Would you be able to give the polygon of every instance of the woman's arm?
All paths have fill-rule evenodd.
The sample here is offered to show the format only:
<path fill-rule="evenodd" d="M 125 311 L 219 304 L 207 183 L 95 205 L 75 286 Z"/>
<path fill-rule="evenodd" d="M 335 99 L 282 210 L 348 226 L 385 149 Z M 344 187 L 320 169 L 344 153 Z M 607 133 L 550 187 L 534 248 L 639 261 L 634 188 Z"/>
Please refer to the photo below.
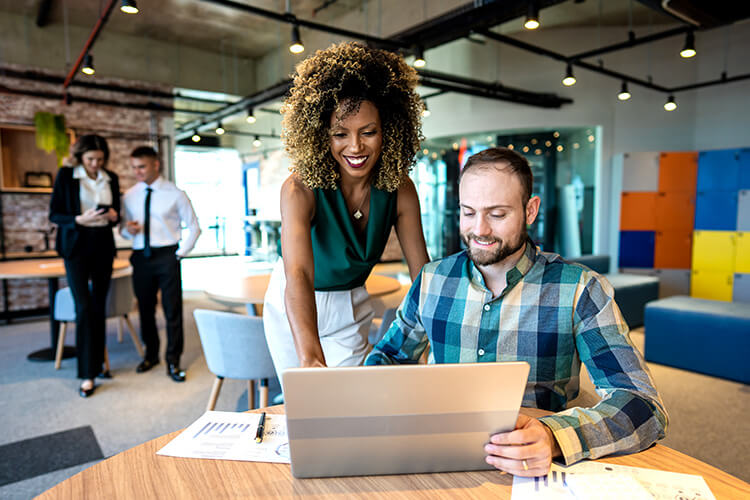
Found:
<path fill-rule="evenodd" d="M 411 278 L 413 282 L 424 264 L 430 261 L 427 251 L 421 221 L 420 205 L 416 189 L 411 179 L 407 178 L 403 185 L 399 188 L 397 196 L 398 215 L 395 227 L 399 242 L 407 261 Z"/>
<path fill-rule="evenodd" d="M 69 169 L 64 168 L 59 170 L 54 183 L 53 192 L 50 201 L 50 207 L 49 218 L 51 222 L 61 227 L 74 228 L 76 224 L 76 218 L 77 214 L 70 213 L 67 208 L 69 197 L 74 195 L 71 191 L 72 182 L 67 182 L 71 177 L 68 172 Z"/>
<path fill-rule="evenodd" d="M 283 183 L 281 191 L 281 241 L 286 283 L 284 299 L 289 323 L 291 328 L 299 361 L 301 367 L 326 366 L 325 360 L 318 333 L 314 286 L 314 266 L 311 233 L 311 222 L 315 209 L 314 193 L 293 174 Z"/>

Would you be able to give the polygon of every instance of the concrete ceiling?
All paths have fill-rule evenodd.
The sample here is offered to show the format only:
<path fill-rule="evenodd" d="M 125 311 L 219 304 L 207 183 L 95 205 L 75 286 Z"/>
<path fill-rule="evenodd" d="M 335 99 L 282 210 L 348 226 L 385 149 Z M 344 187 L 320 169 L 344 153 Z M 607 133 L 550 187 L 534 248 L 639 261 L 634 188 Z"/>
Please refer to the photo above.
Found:
<path fill-rule="evenodd" d="M 288 27 L 282 23 L 227 7 L 197 0 L 141 0 L 138 4 L 141 13 L 134 16 L 121 13 L 116 7 L 105 28 L 105 32 L 117 33 L 188 46 L 218 53 L 235 54 L 240 57 L 255 58 L 260 57 L 287 43 L 290 35 Z M 579 2 L 571 0 L 542 10 L 541 16 L 544 28 L 557 27 L 627 25 L 631 17 L 634 26 L 673 23 L 674 19 L 653 10 L 634 0 L 590 0 Z M 85 28 L 93 28 L 107 0 L 0 0 L 0 11 L 37 19 L 41 8 L 48 4 L 47 25 L 63 24 L 66 16 L 69 24 Z M 364 9 L 364 0 L 291 0 L 291 10 L 298 18 L 336 26 L 336 19 L 356 9 Z M 468 1 L 424 0 L 425 17 L 435 17 L 456 6 L 471 3 Z M 285 0 L 236 0 L 241 3 L 280 13 L 285 12 Z M 503 24 L 502 31 L 506 33 L 521 29 L 521 20 Z M 380 0 L 372 0 L 371 16 L 378 12 Z M 383 37 L 388 35 L 390 27 L 382 25 Z M 383 15 L 386 24 L 389 16 Z"/>

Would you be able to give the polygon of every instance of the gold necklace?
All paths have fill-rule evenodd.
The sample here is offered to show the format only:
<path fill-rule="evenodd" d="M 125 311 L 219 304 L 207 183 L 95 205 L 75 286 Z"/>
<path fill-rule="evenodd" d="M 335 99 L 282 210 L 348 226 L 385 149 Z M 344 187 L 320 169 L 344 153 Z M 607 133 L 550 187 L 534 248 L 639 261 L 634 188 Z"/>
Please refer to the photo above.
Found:
<path fill-rule="evenodd" d="M 369 197 L 369 189 L 368 189 L 365 194 L 357 209 L 352 213 L 352 216 L 357 220 L 358 220 L 363 217 L 364 214 L 363 214 L 361 210 L 365 202 Z"/>

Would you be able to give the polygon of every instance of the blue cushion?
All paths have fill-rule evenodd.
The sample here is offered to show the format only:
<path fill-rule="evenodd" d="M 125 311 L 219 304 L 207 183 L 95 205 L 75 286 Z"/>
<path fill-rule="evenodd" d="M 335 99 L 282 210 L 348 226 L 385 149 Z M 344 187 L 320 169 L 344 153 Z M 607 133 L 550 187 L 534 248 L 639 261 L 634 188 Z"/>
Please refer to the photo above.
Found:
<path fill-rule="evenodd" d="M 750 364 L 747 357 L 750 352 L 750 311 L 746 304 L 701 299 L 684 296 L 674 296 L 649 303 L 646 307 L 645 318 L 645 358 L 650 361 L 746 383 L 750 383 Z"/>

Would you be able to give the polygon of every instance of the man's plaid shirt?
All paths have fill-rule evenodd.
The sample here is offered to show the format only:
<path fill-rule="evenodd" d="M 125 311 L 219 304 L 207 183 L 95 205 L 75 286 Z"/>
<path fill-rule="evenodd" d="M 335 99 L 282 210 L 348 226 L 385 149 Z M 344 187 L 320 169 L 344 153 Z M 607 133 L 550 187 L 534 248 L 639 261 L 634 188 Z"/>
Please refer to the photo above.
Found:
<path fill-rule="evenodd" d="M 539 419 L 552 430 L 568 465 L 587 457 L 592 459 L 615 453 L 621 454 L 641 451 L 665 436 L 668 417 L 643 358 L 629 338 L 627 325 L 613 298 L 613 289 L 605 278 L 581 265 L 564 261 L 559 255 L 541 252 L 530 241 L 521 259 L 507 274 L 507 287 L 496 299 L 484 284 L 483 277 L 464 251 L 425 265 L 398 310 L 394 323 L 366 360 L 365 365 L 415 363 L 430 343 L 428 363 L 527 361 L 531 367 L 522 405 L 558 412 Z M 580 361 L 583 361 L 602 400 L 592 408 L 566 408 L 567 403 L 579 394 Z"/>

